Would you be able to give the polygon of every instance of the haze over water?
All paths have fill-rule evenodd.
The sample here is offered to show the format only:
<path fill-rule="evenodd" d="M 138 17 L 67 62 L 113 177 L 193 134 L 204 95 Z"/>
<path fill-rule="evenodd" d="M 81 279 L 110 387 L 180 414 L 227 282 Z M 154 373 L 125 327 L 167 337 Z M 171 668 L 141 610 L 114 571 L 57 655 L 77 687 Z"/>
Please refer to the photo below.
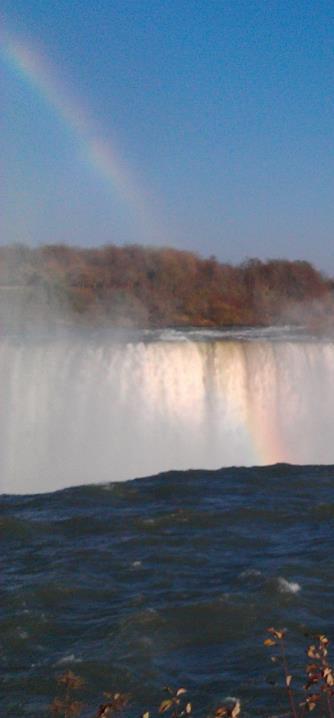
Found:
<path fill-rule="evenodd" d="M 316 341 L 298 332 L 269 329 L 237 331 L 174 331 L 138 333 L 130 340 L 120 333 L 114 337 L 106 332 L 93 335 L 86 332 L 65 338 L 6 338 L 0 344 L 0 371 L 4 389 L 1 435 L 1 484 L 3 493 L 29 493 L 46 492 L 68 486 L 124 480 L 172 469 L 207 468 L 235 465 L 257 465 L 280 462 L 301 463 L 333 463 L 334 457 L 331 437 L 334 418 L 334 345 L 330 340 Z"/>

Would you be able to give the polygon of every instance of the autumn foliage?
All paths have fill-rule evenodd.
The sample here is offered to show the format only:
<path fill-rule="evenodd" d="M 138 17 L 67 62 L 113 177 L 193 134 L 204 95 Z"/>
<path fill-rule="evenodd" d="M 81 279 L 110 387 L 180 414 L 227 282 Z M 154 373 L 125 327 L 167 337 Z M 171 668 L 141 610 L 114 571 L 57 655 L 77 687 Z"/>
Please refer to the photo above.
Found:
<path fill-rule="evenodd" d="M 214 257 L 204 259 L 192 253 L 169 248 L 156 248 L 131 245 L 122 247 L 111 245 L 98 248 L 80 248 L 61 245 L 50 245 L 32 248 L 22 245 L 0 247 L 0 327 L 10 328 L 17 323 L 54 321 L 80 325 L 145 327 L 178 326 L 269 325 L 283 323 L 307 324 L 313 329 L 331 326 L 334 306 L 334 282 L 327 278 L 306 261 L 290 261 L 277 259 L 264 262 L 257 259 L 251 259 L 238 266 L 218 262 Z"/>
<path fill-rule="evenodd" d="M 313 637 L 312 643 L 307 646 L 306 653 L 308 661 L 304 669 L 304 679 L 301 684 L 300 676 L 291 674 L 289 670 L 285 641 L 287 632 L 283 629 L 276 629 L 272 627 L 267 630 L 270 635 L 264 642 L 265 647 L 275 648 L 275 654 L 271 656 L 272 661 L 278 664 L 283 669 L 284 683 L 288 698 L 291 718 L 303 718 L 305 711 L 310 712 L 317 709 L 320 715 L 333 718 L 334 714 L 333 698 L 334 694 L 334 670 L 329 660 L 328 651 L 329 641 L 326 635 L 320 634 Z"/>
<path fill-rule="evenodd" d="M 316 716 L 334 718 L 334 670 L 330 662 L 328 652 L 329 640 L 325 634 L 314 635 L 311 642 L 306 649 L 306 660 L 300 672 L 290 672 L 286 642 L 286 630 L 271 627 L 267 629 L 269 636 L 264 641 L 264 646 L 271 649 L 271 661 L 277 666 L 277 681 L 274 685 L 281 685 L 282 695 L 286 694 L 288 712 L 277 716 L 273 713 L 271 718 L 305 718 L 305 714 L 314 711 Z M 84 687 L 84 681 L 69 670 L 56 678 L 62 694 L 56 697 L 49 708 L 53 715 L 69 718 L 81 715 L 86 706 L 75 698 L 75 694 Z M 137 718 L 159 718 L 163 713 L 168 718 L 188 718 L 198 714 L 189 698 L 187 690 L 183 687 L 173 690 L 168 686 L 164 689 L 166 696 L 154 710 L 145 710 Z M 118 692 L 104 693 L 104 701 L 100 705 L 91 718 L 126 718 L 130 715 L 137 715 L 128 711 L 132 698 L 127 694 Z M 230 697 L 215 705 L 207 718 L 241 718 L 243 713 L 240 699 Z"/>

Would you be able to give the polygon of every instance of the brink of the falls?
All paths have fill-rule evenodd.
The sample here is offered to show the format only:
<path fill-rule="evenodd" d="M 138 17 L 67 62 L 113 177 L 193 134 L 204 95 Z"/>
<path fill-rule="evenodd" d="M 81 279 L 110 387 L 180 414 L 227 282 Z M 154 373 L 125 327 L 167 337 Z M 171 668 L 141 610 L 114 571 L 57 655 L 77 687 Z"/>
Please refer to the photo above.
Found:
<path fill-rule="evenodd" d="M 334 463 L 332 428 L 334 424 L 334 344 L 329 342 L 260 340 L 120 342 L 75 339 L 59 339 L 52 341 L 23 341 L 7 339 L 2 341 L 0 351 L 1 401 L 0 436 L 1 491 L 8 493 L 30 493 L 50 491 L 67 486 L 124 480 L 172 469 L 211 468 L 233 465 L 260 465 L 279 462 L 307 464 Z"/>

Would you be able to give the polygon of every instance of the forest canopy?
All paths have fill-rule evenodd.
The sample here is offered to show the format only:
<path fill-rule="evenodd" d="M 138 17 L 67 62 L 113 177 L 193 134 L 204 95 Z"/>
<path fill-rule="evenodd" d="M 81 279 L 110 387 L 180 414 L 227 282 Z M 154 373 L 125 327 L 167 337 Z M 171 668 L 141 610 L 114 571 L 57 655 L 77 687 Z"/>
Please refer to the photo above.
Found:
<path fill-rule="evenodd" d="M 157 248 L 134 245 L 120 246 L 110 245 L 97 248 L 81 248 L 63 245 L 47 245 L 34 248 L 23 245 L 0 246 L 0 329 L 9 330 L 16 326 L 48 321 L 72 325 L 141 327 L 254 325 L 259 326 L 287 323 L 306 325 L 314 330 L 333 327 L 334 281 L 323 275 L 307 261 L 269 260 L 250 259 L 237 266 L 220 262 L 214 257 L 202 258 L 193 253 L 170 248 Z"/>

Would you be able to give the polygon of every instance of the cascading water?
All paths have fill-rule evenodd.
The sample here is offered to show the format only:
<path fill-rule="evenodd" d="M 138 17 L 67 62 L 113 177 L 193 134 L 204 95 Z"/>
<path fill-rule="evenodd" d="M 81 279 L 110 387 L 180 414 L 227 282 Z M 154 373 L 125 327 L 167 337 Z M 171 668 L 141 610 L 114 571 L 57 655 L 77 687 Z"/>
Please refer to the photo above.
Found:
<path fill-rule="evenodd" d="M 334 463 L 332 428 L 334 424 L 334 344 L 328 342 L 263 340 L 118 342 L 104 340 L 86 341 L 77 338 L 48 341 L 26 341 L 2 340 L 0 350 L 1 404 L 0 437 L 1 492 L 28 493 L 50 491 L 70 485 L 123 480 L 171 469 L 214 468 L 231 465 L 249 465 L 281 462 L 304 463 Z"/>

